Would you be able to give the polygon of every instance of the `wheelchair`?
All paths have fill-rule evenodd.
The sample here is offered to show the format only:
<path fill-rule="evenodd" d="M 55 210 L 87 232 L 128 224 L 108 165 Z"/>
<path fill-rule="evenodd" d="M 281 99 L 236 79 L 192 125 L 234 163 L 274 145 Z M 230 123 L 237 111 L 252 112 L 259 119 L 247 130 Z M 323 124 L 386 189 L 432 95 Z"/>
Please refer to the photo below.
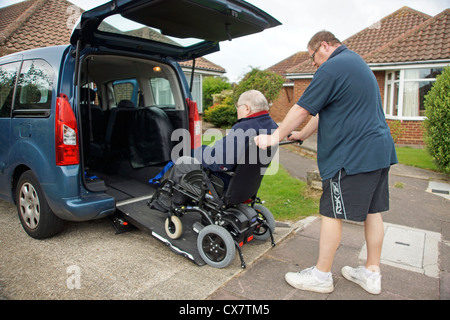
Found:
<path fill-rule="evenodd" d="M 264 241 L 270 238 L 272 246 L 275 246 L 273 235 L 275 228 L 275 220 L 269 209 L 264 206 L 262 201 L 256 196 L 265 172 L 276 150 L 267 150 L 264 161 L 261 160 L 260 151 L 251 138 L 245 152 L 232 173 L 228 173 L 230 177 L 227 188 L 224 181 L 209 170 L 194 170 L 184 175 L 178 184 L 169 179 L 164 180 L 150 201 L 149 206 L 168 213 L 165 222 L 165 230 L 169 238 L 174 239 L 180 238 L 183 232 L 183 215 L 198 213 L 199 219 L 191 226 L 197 234 L 197 248 L 200 255 L 206 264 L 216 268 L 225 268 L 233 262 L 238 251 L 242 268 L 246 267 L 241 248 L 245 244 L 254 239 Z"/>

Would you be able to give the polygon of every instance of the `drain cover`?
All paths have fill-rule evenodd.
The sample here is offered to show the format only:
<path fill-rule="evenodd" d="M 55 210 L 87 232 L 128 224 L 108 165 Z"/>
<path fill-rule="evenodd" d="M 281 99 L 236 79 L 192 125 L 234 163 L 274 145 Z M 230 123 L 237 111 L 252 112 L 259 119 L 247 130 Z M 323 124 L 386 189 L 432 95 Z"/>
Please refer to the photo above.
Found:
<path fill-rule="evenodd" d="M 439 252 L 439 243 L 441 240 L 441 234 L 434 232 L 385 223 L 385 233 L 381 258 L 381 263 L 424 274 L 431 277 L 439 277 L 439 272 L 438 260 Z M 359 255 L 360 260 L 365 260 L 367 256 L 367 248 L 365 243 Z"/>

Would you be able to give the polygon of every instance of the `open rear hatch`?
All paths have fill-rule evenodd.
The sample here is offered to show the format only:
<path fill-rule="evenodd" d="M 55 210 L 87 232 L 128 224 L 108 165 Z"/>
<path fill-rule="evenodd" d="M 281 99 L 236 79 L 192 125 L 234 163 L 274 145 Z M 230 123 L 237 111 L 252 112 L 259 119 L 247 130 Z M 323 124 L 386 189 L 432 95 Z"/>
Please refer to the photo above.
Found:
<path fill-rule="evenodd" d="M 260 32 L 266 29 L 280 25 L 281 23 L 263 11 L 242 0 L 114 0 L 83 13 L 79 23 L 72 34 L 71 42 L 74 46 L 78 43 L 121 49 L 127 49 L 132 51 L 172 57 L 177 60 L 187 60 L 202 56 L 219 50 L 218 42 L 232 39 Z M 128 26 L 126 31 L 123 27 L 125 20 Z M 129 22 L 137 23 L 131 28 Z M 166 37 L 158 37 L 158 33 L 163 35 Z M 172 40 L 167 42 L 167 36 Z"/>
<path fill-rule="evenodd" d="M 147 93 L 138 101 L 145 101 L 144 108 L 165 113 L 175 129 L 181 126 L 176 115 L 181 112 L 187 113 L 182 105 L 185 99 L 174 71 L 160 59 L 168 57 L 180 61 L 193 59 L 219 50 L 219 42 L 257 33 L 281 23 L 263 11 L 242 0 L 114 0 L 83 13 L 71 37 L 71 44 L 76 47 L 80 65 L 80 85 L 88 89 L 106 90 L 113 81 L 136 78 L 141 80 L 147 77 L 146 85 L 161 85 L 162 90 L 167 83 L 173 89 L 174 102 L 165 107 L 160 103 L 147 103 L 151 89 L 142 91 Z M 173 250 L 200 265 L 204 264 L 196 249 L 196 233 L 188 227 L 179 240 L 165 240 L 164 224 L 167 214 L 150 209 L 147 204 L 155 189 L 146 182 L 162 169 L 157 165 L 134 168 L 129 160 L 120 162 L 111 170 L 114 161 L 104 160 L 100 163 L 109 166 L 109 170 L 100 171 L 104 176 L 99 176 L 107 185 L 107 193 L 116 199 L 116 221 L 124 219 L 162 241 Z M 83 59 L 82 49 L 87 46 L 100 49 L 91 52 L 108 52 Z M 186 226 L 193 224 L 198 217 L 191 215 L 184 222 Z M 87 127 L 97 128 L 100 126 L 92 125 L 95 117 L 88 117 Z M 118 52 L 117 57 L 110 48 L 131 54 L 123 55 Z M 94 135 L 88 139 L 91 146 L 95 143 Z M 92 148 L 91 157 L 97 151 L 103 148 Z M 97 99 L 87 99 L 89 106 Z M 131 126 L 135 128 L 144 128 L 153 126 Z M 139 53 L 139 57 L 132 57 L 132 53 Z M 95 182 L 95 175 L 87 175 Z M 130 136 L 125 133 L 117 136 L 124 137 Z M 110 121 L 112 110 L 108 109 Z M 109 159 L 103 155 L 100 159 Z M 89 87 L 89 83 L 96 84 Z M 135 118 L 141 120 L 143 116 Z M 103 103 L 108 99 L 102 99 Z"/>

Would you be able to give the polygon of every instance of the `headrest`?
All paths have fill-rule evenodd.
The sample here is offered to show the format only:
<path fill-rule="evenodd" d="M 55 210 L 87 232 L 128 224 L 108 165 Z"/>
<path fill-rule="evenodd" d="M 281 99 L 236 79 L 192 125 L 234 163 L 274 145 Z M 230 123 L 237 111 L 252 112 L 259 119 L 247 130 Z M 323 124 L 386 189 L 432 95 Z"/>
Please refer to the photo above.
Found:
<path fill-rule="evenodd" d="M 81 91 L 81 97 L 80 101 L 82 102 L 86 102 L 91 101 L 89 102 L 94 103 L 96 97 L 96 93 L 93 89 L 87 88 L 82 88 Z M 88 97 L 90 98 L 88 101 Z"/>
<path fill-rule="evenodd" d="M 28 85 L 23 88 L 24 92 L 26 92 L 27 103 L 31 103 L 35 104 L 40 102 L 41 98 L 41 93 L 37 86 L 33 85 Z"/>
<path fill-rule="evenodd" d="M 119 108 L 135 108 L 135 106 L 133 102 L 129 100 L 121 100 L 117 106 Z"/>

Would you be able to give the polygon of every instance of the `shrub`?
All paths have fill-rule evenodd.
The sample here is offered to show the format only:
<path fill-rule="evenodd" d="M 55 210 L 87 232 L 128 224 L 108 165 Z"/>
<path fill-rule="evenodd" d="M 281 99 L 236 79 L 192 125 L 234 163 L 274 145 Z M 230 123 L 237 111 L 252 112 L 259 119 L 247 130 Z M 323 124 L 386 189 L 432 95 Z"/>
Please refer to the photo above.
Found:
<path fill-rule="evenodd" d="M 237 112 L 231 97 L 226 97 L 221 103 L 213 106 L 204 112 L 204 119 L 209 122 L 213 124 L 217 127 L 228 127 L 233 125 L 237 120 Z"/>
<path fill-rule="evenodd" d="M 270 71 L 254 68 L 249 72 L 248 72 L 235 88 L 234 91 L 234 100 L 236 103 L 241 94 L 249 90 L 253 89 L 262 92 L 270 104 L 275 100 L 276 100 L 282 88 L 285 81 L 284 78 L 277 74 Z"/>
<path fill-rule="evenodd" d="M 450 173 L 450 67 L 447 67 L 442 74 L 437 77 L 437 79 L 432 88 L 425 97 L 425 103 L 426 112 L 425 114 L 427 118 L 424 122 L 425 131 L 425 135 L 424 139 L 426 144 L 427 150 L 433 158 L 439 170 L 448 174 Z"/>

